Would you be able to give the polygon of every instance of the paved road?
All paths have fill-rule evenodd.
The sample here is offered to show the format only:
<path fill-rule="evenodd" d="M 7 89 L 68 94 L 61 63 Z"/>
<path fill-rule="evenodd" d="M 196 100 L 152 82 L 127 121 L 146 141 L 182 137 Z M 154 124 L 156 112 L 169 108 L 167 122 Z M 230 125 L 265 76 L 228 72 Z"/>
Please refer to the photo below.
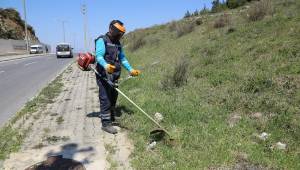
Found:
<path fill-rule="evenodd" d="M 72 61 L 75 59 L 57 59 L 55 55 L 49 54 L 49 55 L 31 58 L 28 58 L 10 61 L 1 62 L 0 65 L 0 127 L 19 110 L 23 107 L 25 103 L 33 97 L 48 83 Z"/>

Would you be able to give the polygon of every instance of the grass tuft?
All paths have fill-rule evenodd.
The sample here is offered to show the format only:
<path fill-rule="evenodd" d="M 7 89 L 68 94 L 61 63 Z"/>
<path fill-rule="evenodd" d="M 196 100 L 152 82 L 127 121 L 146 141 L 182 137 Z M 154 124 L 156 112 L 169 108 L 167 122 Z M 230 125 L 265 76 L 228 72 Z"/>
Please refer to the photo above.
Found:
<path fill-rule="evenodd" d="M 166 74 L 163 80 L 161 81 L 162 87 L 165 90 L 175 87 L 177 88 L 182 86 L 186 84 L 187 84 L 188 76 L 189 62 L 187 58 L 188 57 L 182 57 L 177 63 L 174 68 L 173 72 L 170 74 Z"/>

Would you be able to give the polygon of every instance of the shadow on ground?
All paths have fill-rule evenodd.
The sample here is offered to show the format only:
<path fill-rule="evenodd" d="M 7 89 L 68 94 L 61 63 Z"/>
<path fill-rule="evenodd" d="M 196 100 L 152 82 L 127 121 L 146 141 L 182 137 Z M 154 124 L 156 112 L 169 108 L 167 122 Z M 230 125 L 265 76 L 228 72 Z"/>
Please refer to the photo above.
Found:
<path fill-rule="evenodd" d="M 94 148 L 92 147 L 79 148 L 78 144 L 74 143 L 70 143 L 62 146 L 61 145 L 60 151 L 56 152 L 52 150 L 50 151 L 46 154 L 47 160 L 35 164 L 30 167 L 26 168 L 26 170 L 62 170 L 66 169 L 73 170 L 85 170 L 84 166 L 82 166 L 90 163 L 90 158 L 94 155 L 93 150 L 94 152 Z M 80 154 L 78 153 L 88 153 L 88 155 L 82 160 L 80 160 L 80 162 L 73 160 L 76 154 Z"/>

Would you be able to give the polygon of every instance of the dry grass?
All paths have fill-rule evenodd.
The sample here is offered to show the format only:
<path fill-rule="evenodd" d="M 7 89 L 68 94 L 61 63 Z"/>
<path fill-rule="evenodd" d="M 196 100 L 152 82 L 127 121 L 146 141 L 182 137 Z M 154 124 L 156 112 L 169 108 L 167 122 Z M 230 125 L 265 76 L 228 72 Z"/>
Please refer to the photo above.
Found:
<path fill-rule="evenodd" d="M 221 15 L 216 21 L 215 19 L 214 28 L 220 28 L 224 27 L 230 23 L 230 16 L 229 18 L 228 14 L 225 14 Z"/>
<path fill-rule="evenodd" d="M 247 17 L 249 21 L 257 21 L 262 19 L 267 15 L 273 14 L 274 12 L 273 6 L 272 5 L 271 0 L 262 0 L 256 3 L 252 6 L 249 9 L 247 13 Z"/>
<path fill-rule="evenodd" d="M 128 48 L 131 52 L 135 51 L 140 48 L 146 44 L 146 42 L 144 38 L 145 36 L 143 32 L 142 31 L 136 34 L 132 34 L 132 36 L 131 36 Z"/>
<path fill-rule="evenodd" d="M 187 59 L 187 57 L 182 57 L 177 63 L 175 66 L 173 73 L 165 75 L 164 79 L 161 81 L 162 87 L 165 90 L 175 87 L 180 87 L 187 83 L 188 76 L 188 72 L 189 62 Z"/>

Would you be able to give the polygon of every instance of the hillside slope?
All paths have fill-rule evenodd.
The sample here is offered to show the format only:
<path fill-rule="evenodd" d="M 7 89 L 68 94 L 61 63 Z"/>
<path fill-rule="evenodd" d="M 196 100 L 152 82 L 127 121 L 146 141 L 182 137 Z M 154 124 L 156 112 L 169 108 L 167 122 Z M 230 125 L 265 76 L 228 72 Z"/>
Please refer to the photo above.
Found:
<path fill-rule="evenodd" d="M 14 9 L 10 8 L 4 9 L 0 8 L 0 39 L 5 39 L 24 40 L 25 38 L 25 23 L 21 18 L 19 12 Z M 34 41 L 38 41 L 38 38 L 36 37 L 35 32 L 32 26 L 28 25 L 27 24 L 28 31 L 28 35 L 30 40 Z"/>
<path fill-rule="evenodd" d="M 133 66 L 142 70 L 142 75 L 138 78 L 129 80 L 121 84 L 121 88 L 140 106 L 150 113 L 161 112 L 164 117 L 162 124 L 168 128 L 177 140 L 176 145 L 172 146 L 159 142 L 154 150 L 147 151 L 146 147 L 149 131 L 155 126 L 129 104 L 124 98 L 120 97 L 119 105 L 134 113 L 129 115 L 125 114 L 121 125 L 128 127 L 131 136 L 135 142 L 135 151 L 133 155 L 133 165 L 138 169 L 251 169 L 300 169 L 300 78 L 300 0 L 278 0 L 270 1 L 262 0 L 237 9 L 214 14 L 204 14 L 197 18 L 191 18 L 145 29 L 137 30 L 128 34 L 124 39 L 127 55 Z M 278 146 L 278 142 L 286 144 L 286 148 Z M 265 140 L 260 136 L 264 131 L 266 135 Z"/>

